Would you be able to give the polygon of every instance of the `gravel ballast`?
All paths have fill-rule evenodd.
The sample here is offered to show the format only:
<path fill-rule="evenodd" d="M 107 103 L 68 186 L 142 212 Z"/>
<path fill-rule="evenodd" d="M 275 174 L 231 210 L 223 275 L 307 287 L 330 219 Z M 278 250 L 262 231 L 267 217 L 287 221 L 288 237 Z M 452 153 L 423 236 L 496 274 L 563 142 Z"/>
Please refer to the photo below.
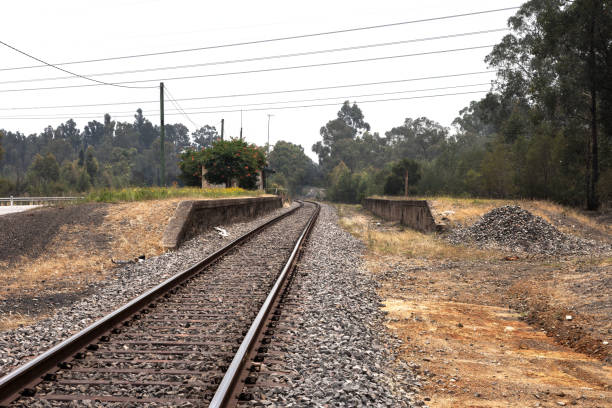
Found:
<path fill-rule="evenodd" d="M 90 401 L 94 395 L 109 396 L 103 405 L 111 407 L 140 406 L 157 407 L 180 406 L 206 407 L 212 396 L 209 390 L 215 390 L 227 356 L 235 352 L 252 320 L 268 295 L 268 291 L 292 250 L 291 243 L 295 241 L 312 213 L 313 205 L 307 204 L 288 217 L 281 219 L 234 250 L 230 251 L 187 284 L 154 303 L 128 326 L 123 326 L 120 333 L 111 334 L 106 341 L 98 342 L 94 350 L 89 349 L 85 358 L 73 360 L 71 369 L 57 371 L 57 380 L 44 382 L 37 387 L 34 396 L 20 399 L 10 406 L 32 408 L 36 407 L 65 406 L 65 402 L 52 397 L 50 402 L 44 396 L 65 395 Z"/>
<path fill-rule="evenodd" d="M 366 270 L 362 256 L 365 249 L 364 245 L 338 226 L 336 210 L 332 206 L 323 205 L 321 213 L 300 263 L 291 293 L 299 300 L 299 306 L 289 312 L 296 315 L 283 330 L 291 334 L 292 341 L 274 340 L 271 348 L 281 352 L 275 359 L 271 382 L 283 383 L 278 387 L 267 387 L 250 402 L 255 406 L 314 407 L 324 406 L 333 407 L 402 407 L 425 406 L 416 396 L 421 386 L 420 377 L 412 371 L 409 364 L 395 355 L 401 343 L 385 329 L 385 315 L 381 308 L 381 298 L 375 293 L 378 285 Z M 117 269 L 114 280 L 91 288 L 92 295 L 68 307 L 57 310 L 55 315 L 32 326 L 3 332 L 0 342 L 0 375 L 44 351 L 145 290 L 190 265 L 225 244 L 230 240 L 287 209 L 283 209 L 253 222 L 225 226 L 230 236 L 224 240 L 213 230 L 186 242 L 179 250 Z"/>
<path fill-rule="evenodd" d="M 254 406 L 313 407 L 325 406 L 334 407 L 399 407 L 422 406 L 423 402 L 415 400 L 421 382 L 409 366 L 394 355 L 401 342 L 385 330 L 385 316 L 381 308 L 381 299 L 376 292 L 377 284 L 366 270 L 361 256 L 365 249 L 362 243 L 338 226 L 336 210 L 331 206 L 323 205 L 317 223 L 298 267 L 298 272 L 291 289 L 291 297 L 298 299 L 299 307 L 286 311 L 292 314 L 279 329 L 289 335 L 292 340 L 273 340 L 271 349 L 284 353 L 280 360 L 269 363 L 261 372 L 273 370 L 266 382 L 281 383 L 277 388 L 261 388 L 250 403 Z"/>
<path fill-rule="evenodd" d="M 229 237 L 223 238 L 215 231 L 211 230 L 184 243 L 179 250 L 166 253 L 154 258 L 146 259 L 141 263 L 125 265 L 114 270 L 109 280 L 89 285 L 87 297 L 74 302 L 71 306 L 58 308 L 53 316 L 40 321 L 33 325 L 11 330 L 0 332 L 0 377 L 79 331 L 103 316 L 171 276 L 189 267 L 216 250 L 226 245 L 232 240 L 291 208 L 282 208 L 256 220 L 222 226 L 228 233 Z"/>
<path fill-rule="evenodd" d="M 472 243 L 482 248 L 497 248 L 511 251 L 551 255 L 582 255 L 597 252 L 610 251 L 610 246 L 605 244 L 579 238 L 562 232 L 542 218 L 518 206 L 508 205 L 491 210 L 472 226 L 455 229 L 449 236 L 449 240 L 454 244 Z"/>

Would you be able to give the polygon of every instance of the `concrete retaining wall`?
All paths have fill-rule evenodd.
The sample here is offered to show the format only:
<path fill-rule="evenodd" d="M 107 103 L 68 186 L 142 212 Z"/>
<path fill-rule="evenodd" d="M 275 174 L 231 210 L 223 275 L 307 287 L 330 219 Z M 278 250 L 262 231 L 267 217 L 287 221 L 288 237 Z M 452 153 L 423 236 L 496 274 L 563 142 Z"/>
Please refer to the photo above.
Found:
<path fill-rule="evenodd" d="M 162 245 L 169 249 L 176 249 L 184 241 L 207 229 L 221 224 L 241 221 L 254 218 L 276 209 L 282 207 L 281 197 L 270 197 L 236 198 L 209 200 L 197 200 L 183 201 L 178 205 L 163 234 Z"/>
<path fill-rule="evenodd" d="M 402 224 L 416 230 L 424 232 L 432 232 L 441 230 L 444 226 L 436 224 L 426 200 L 381 199 L 377 198 L 365 198 L 362 203 L 363 207 L 378 216 L 386 220 L 394 221 L 398 221 Z"/>

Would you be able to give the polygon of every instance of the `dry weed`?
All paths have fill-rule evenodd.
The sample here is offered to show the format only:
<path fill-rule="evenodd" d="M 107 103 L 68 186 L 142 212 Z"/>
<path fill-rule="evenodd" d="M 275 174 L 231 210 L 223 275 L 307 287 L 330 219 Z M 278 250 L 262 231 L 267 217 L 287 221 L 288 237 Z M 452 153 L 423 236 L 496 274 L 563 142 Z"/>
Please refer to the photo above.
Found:
<path fill-rule="evenodd" d="M 0 298 L 14 294 L 24 294 L 42 290 L 50 290 L 56 292 L 79 291 L 85 289 L 90 282 L 102 280 L 109 274 L 113 265 L 110 259 L 133 259 L 143 254 L 148 257 L 159 255 L 165 250 L 159 243 L 168 220 L 173 214 L 177 204 L 184 199 L 174 199 L 136 202 L 110 205 L 102 224 L 93 229 L 79 225 L 64 225 L 48 246 L 44 255 L 37 258 L 24 257 L 15 263 L 10 269 L 5 267 L 0 268 L 0 278 L 5 284 Z M 106 246 L 90 242 L 83 238 L 86 232 L 91 235 L 107 236 L 109 240 Z"/>
<path fill-rule="evenodd" d="M 373 223 L 372 219 L 359 211 L 357 206 L 338 205 L 339 224 L 353 235 L 365 242 L 370 250 L 377 255 L 400 255 L 410 258 L 465 260 L 498 258 L 502 255 L 496 251 L 475 249 L 471 247 L 451 245 L 439 236 L 435 234 L 426 234 L 402 227 L 388 228 L 382 228 Z"/>
<path fill-rule="evenodd" d="M 0 331 L 10 330 L 16 328 L 33 324 L 37 320 L 33 318 L 33 317 L 19 313 L 13 313 L 0 316 Z"/>
<path fill-rule="evenodd" d="M 545 200 L 522 200 L 500 199 L 461 198 L 442 196 L 425 196 L 423 197 L 409 197 L 409 199 L 420 199 L 429 201 L 434 217 L 439 221 L 442 217 L 446 217 L 451 225 L 471 225 L 488 212 L 495 208 L 507 205 L 517 205 L 544 219 L 558 228 L 563 232 L 575 234 L 577 231 L 570 225 L 574 223 L 578 223 L 591 229 L 596 230 L 604 234 L 612 234 L 612 225 L 599 222 L 575 209 Z M 558 221 L 565 220 L 568 225 Z"/>

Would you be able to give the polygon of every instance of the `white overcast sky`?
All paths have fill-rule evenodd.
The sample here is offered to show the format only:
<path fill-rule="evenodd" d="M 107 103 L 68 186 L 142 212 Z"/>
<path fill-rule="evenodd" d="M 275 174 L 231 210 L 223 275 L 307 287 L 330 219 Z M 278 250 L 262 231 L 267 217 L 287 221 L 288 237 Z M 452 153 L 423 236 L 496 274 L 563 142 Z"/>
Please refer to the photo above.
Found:
<path fill-rule="evenodd" d="M 514 0 L 468 0 L 286 1 L 199 1 L 177 0 L 35 1 L 22 0 L 3 3 L 0 40 L 48 62 L 56 63 L 200 47 L 386 24 L 517 6 L 523 2 Z M 329 66 L 179 80 L 170 77 L 212 74 L 428 52 L 496 44 L 506 31 L 305 56 L 187 68 L 93 77 L 106 83 L 148 79 L 156 80 L 132 86 L 157 86 L 161 78 L 176 99 L 300 89 L 407 79 L 482 71 L 488 69 L 483 60 L 491 48 Z M 286 140 L 303 146 L 312 158 L 311 145 L 319 139 L 319 128 L 335 117 L 342 100 L 360 101 L 475 91 L 480 93 L 440 97 L 359 104 L 373 130 L 382 134 L 408 117 L 426 116 L 449 127 L 461 108 L 485 95 L 495 74 L 476 75 L 304 92 L 182 101 L 180 106 L 189 112 L 245 109 L 242 115 L 244 137 L 249 141 L 261 145 L 266 142 L 268 114 L 272 114 L 269 141 Z M 159 88 L 127 89 L 105 86 L 29 91 L 1 92 L 13 89 L 88 84 L 92 83 L 79 78 L 30 82 L 8 82 L 66 76 L 63 72 L 48 67 L 20 70 L 0 70 L 0 129 L 38 134 L 46 125 L 56 126 L 73 117 L 81 129 L 92 119 L 102 120 L 105 112 L 122 121 L 132 121 L 133 113 L 139 106 L 153 123 L 159 124 Z M 339 34 L 160 56 L 68 65 L 64 68 L 83 75 L 223 61 L 382 43 L 506 28 L 508 19 L 516 10 Z M 240 112 L 190 113 L 191 119 L 199 126 L 207 124 L 219 127 L 220 118 L 225 118 L 225 135 L 238 136 L 240 127 Z M 0 45 L 0 69 L 33 65 L 37 62 Z M 196 127 L 166 100 L 166 123 L 182 122 L 192 131 Z M 330 106 L 290 109 L 267 109 L 273 107 L 319 104 L 334 103 Z M 136 102 L 121 105 L 51 108 L 66 105 L 100 104 L 118 102 Z M 373 96 L 364 95 L 422 90 L 422 91 Z M 37 109 L 13 109 L 25 107 L 45 107 Z M 266 105 L 261 103 L 299 101 Z"/>

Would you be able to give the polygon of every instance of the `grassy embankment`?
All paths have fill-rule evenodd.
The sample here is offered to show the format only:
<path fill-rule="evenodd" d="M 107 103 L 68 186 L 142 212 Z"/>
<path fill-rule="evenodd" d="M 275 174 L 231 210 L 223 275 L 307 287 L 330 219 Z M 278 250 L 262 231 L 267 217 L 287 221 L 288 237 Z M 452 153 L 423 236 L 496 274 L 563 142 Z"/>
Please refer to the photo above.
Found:
<path fill-rule="evenodd" d="M 170 187 L 166 188 L 156 187 L 133 187 L 121 189 L 97 189 L 90 192 L 85 196 L 85 201 L 90 202 L 103 202 L 107 203 L 128 202 L 151 200 L 159 200 L 175 198 L 225 198 L 264 195 L 263 191 L 257 190 L 245 190 L 241 188 L 212 188 L 205 189 L 194 187 Z"/>

